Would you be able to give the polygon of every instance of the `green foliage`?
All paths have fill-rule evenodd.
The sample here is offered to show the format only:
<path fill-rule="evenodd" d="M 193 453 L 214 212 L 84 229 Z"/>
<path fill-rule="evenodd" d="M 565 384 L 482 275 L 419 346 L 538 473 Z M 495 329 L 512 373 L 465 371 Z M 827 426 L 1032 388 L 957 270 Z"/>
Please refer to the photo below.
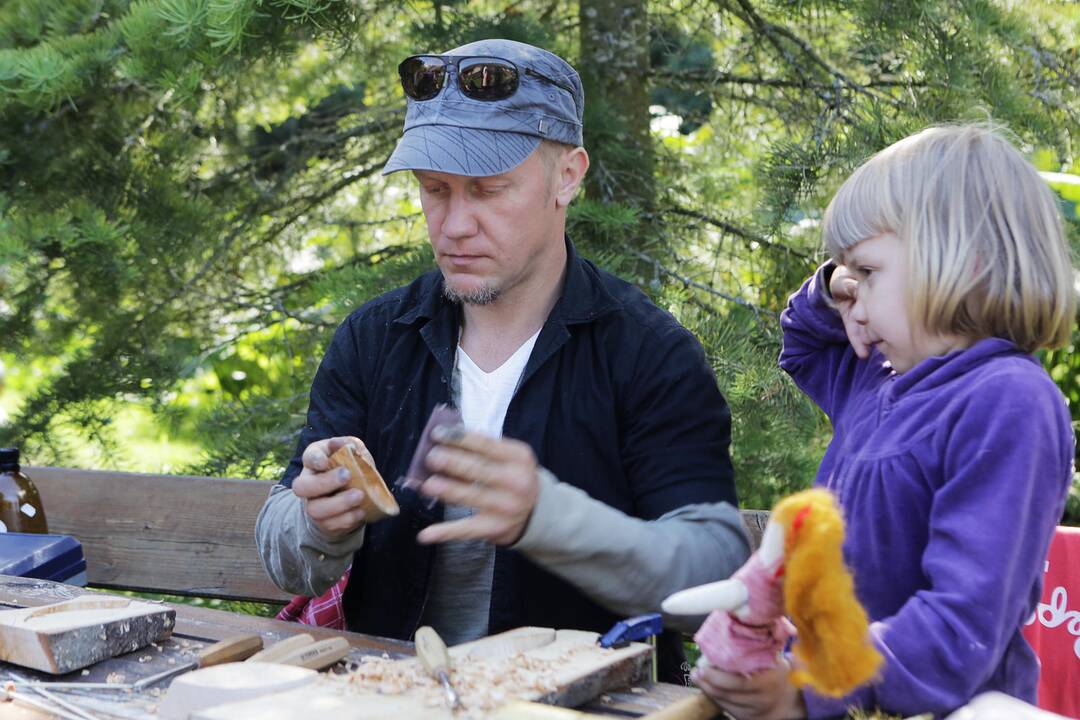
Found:
<path fill-rule="evenodd" d="M 432 266 L 411 177 L 377 174 L 400 133 L 404 105 L 395 68 L 404 55 L 499 36 L 542 44 L 573 60 L 649 41 L 651 108 L 586 103 L 594 175 L 610 189 L 633 181 L 613 171 L 635 160 L 621 132 L 652 112 L 656 180 L 611 196 L 656 195 L 622 203 L 575 202 L 569 228 L 587 256 L 638 284 L 700 337 L 733 410 L 735 457 L 740 496 L 747 507 L 769 507 L 777 496 L 809 485 L 830 434 L 827 422 L 777 369 L 778 315 L 787 297 L 820 261 L 817 222 L 834 188 L 857 164 L 881 147 L 934 121 L 988 117 L 1007 125 L 1043 171 L 1076 173 L 1078 9 L 1051 2 L 783 2 L 734 0 L 647 2 L 652 37 L 613 37 L 607 49 L 581 29 L 593 3 L 506 1 L 388 3 L 375 0 L 11 0 L 0 4 L 0 356 L 8 369 L 8 392 L 0 402 L 11 417 L 0 443 L 21 445 L 34 463 L 86 462 L 88 446 L 100 453 L 90 462 L 135 469 L 130 414 L 134 407 L 179 448 L 196 448 L 182 469 L 171 458 L 141 468 L 274 478 L 291 456 L 303 420 L 308 386 L 333 328 L 354 308 Z M 1079 420 L 1076 346 L 1044 356 Z M 1078 188 L 1065 175 L 1046 176 L 1075 218 Z M 1080 479 L 1068 519 L 1080 523 Z"/>

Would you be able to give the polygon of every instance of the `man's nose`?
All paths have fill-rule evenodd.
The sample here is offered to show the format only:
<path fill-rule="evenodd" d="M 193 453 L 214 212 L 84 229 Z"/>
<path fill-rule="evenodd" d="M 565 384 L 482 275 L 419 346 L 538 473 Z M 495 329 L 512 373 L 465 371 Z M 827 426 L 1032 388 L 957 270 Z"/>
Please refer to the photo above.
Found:
<path fill-rule="evenodd" d="M 450 239 L 459 239 L 473 236 L 477 233 L 478 227 L 472 202 L 466 193 L 453 193 L 449 199 L 446 214 L 443 220 L 442 229 L 444 236 Z"/>

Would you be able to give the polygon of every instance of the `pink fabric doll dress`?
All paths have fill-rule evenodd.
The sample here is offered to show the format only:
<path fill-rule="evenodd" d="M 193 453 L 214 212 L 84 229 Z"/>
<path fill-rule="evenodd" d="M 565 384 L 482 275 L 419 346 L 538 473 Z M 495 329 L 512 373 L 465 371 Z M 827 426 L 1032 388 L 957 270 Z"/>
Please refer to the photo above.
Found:
<path fill-rule="evenodd" d="M 754 553 L 746 563 L 731 578 L 740 581 L 747 587 L 747 604 L 738 610 L 740 618 L 733 611 L 716 610 L 711 613 L 694 638 L 711 665 L 726 672 L 748 674 L 774 667 L 779 653 L 795 632 L 795 628 L 784 614 L 782 575 L 783 563 L 770 567 L 765 567 L 758 553 Z"/>

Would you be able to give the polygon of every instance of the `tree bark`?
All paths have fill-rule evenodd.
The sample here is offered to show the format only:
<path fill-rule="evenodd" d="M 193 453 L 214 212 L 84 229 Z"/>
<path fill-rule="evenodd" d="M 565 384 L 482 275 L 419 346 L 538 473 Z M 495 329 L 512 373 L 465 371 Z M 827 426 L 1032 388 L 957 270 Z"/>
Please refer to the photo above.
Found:
<path fill-rule="evenodd" d="M 592 158 L 592 166 L 586 184 L 586 197 L 603 202 L 620 202 L 650 213 L 655 206 L 654 153 L 650 131 L 649 58 L 648 14 L 644 0 L 581 0 L 579 8 L 580 22 L 581 59 L 578 68 L 584 84 L 586 100 L 585 142 Z"/>

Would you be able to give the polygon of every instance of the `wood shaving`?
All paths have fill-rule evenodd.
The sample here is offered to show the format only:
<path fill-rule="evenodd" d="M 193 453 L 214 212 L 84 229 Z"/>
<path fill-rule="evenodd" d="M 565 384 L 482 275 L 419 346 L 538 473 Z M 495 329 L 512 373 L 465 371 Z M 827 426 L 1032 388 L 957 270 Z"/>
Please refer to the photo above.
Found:
<path fill-rule="evenodd" d="M 464 709 L 455 715 L 455 720 L 468 720 L 487 717 L 496 709 L 512 699 L 535 700 L 559 690 L 558 675 L 579 652 L 596 652 L 592 647 L 570 648 L 554 658 L 538 658 L 522 653 L 496 660 L 477 658 L 451 668 L 451 683 L 459 695 Z M 392 660 L 385 653 L 382 657 L 364 656 L 358 664 L 350 664 L 349 672 L 331 677 L 337 682 L 360 693 L 376 692 L 385 695 L 407 695 L 416 697 L 427 707 L 437 707 L 446 704 L 445 692 L 440 682 L 431 677 L 416 659 Z"/>
<path fill-rule="evenodd" d="M 106 679 L 106 683 L 111 684 L 124 684 L 126 681 L 126 677 L 123 673 L 117 672 L 112 672 L 107 675 Z"/>

